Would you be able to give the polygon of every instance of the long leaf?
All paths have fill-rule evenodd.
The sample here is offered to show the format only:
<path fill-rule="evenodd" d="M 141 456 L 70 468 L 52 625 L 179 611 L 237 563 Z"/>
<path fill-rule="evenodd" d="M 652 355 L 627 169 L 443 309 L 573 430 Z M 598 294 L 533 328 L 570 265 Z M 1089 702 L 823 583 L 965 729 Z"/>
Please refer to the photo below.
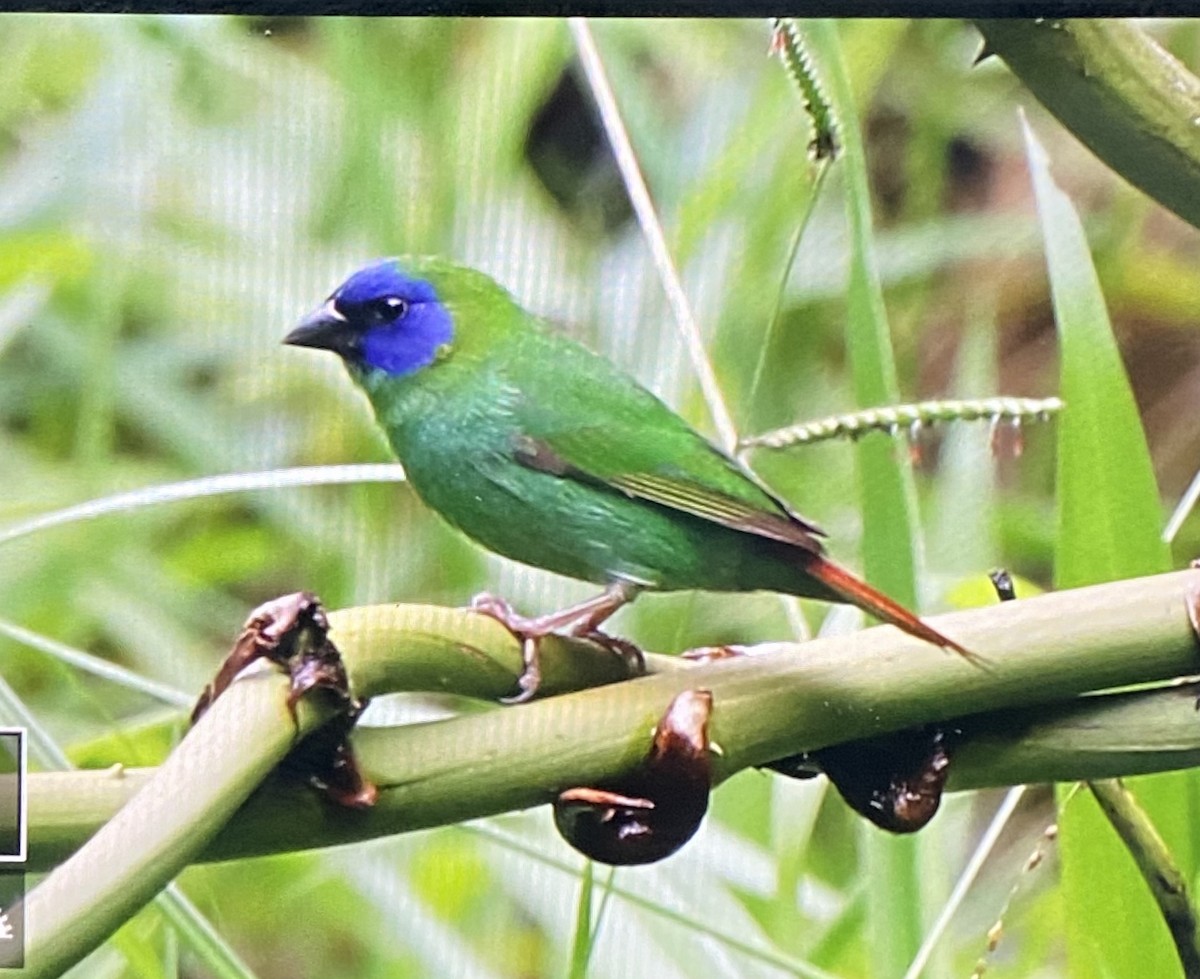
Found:
<path fill-rule="evenodd" d="M 1025 138 L 1044 241 L 1061 351 L 1061 395 L 1067 404 L 1059 428 L 1056 584 L 1064 588 L 1162 571 L 1169 566 L 1169 554 L 1161 538 L 1161 510 L 1150 457 L 1129 384 L 1113 335 L 1101 290 L 1078 214 L 1050 174 L 1047 155 L 1026 123 Z M 1180 969 L 1163 922 L 1129 856 L 1090 797 L 1079 792 L 1060 815 L 1071 973 L 1080 976 L 1170 976 Z M 1189 876 L 1193 869 L 1187 824 L 1190 776 L 1179 774 L 1140 780 L 1138 795 L 1178 856 L 1187 856 Z"/>
<path fill-rule="evenodd" d="M 809 28 L 815 54 L 826 71 L 830 98 L 838 119 L 842 143 L 846 204 L 851 242 L 846 331 L 855 396 L 860 408 L 900 401 L 897 375 L 873 244 L 871 208 L 865 155 L 854 98 L 836 26 L 832 21 L 814 21 Z M 883 437 L 864 437 L 857 445 L 863 520 L 863 558 L 867 579 L 910 607 L 916 603 L 915 490 L 908 457 L 898 445 Z M 910 961 L 921 945 L 923 929 L 918 853 L 913 838 L 886 838 L 870 827 L 864 840 L 867 871 L 873 882 L 868 893 L 868 917 L 874 974 L 891 975 L 897 963 Z"/>

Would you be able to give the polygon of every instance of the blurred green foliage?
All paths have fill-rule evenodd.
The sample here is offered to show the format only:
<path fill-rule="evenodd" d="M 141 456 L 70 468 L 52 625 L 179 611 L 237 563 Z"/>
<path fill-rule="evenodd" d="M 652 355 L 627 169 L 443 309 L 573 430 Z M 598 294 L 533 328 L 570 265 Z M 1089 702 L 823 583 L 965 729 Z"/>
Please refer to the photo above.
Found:
<path fill-rule="evenodd" d="M 291 323 L 353 268 L 382 253 L 443 252 L 495 274 L 531 308 L 562 321 L 702 425 L 707 417 L 639 232 L 625 205 L 561 21 L 4 16 L 0 42 L 0 521 L 6 523 L 120 490 L 227 472 L 389 459 L 384 443 L 337 365 L 278 345 Z M 994 61 L 972 68 L 979 38 L 961 22 L 857 21 L 838 27 L 864 133 L 877 227 L 875 241 L 904 397 L 1054 394 L 1057 382 L 1052 314 L 1015 109 L 1023 103 L 1086 227 L 1166 500 L 1174 501 L 1197 469 L 1200 363 L 1196 233 L 1140 197 L 1066 136 Z M 758 389 L 750 387 L 791 238 L 813 184 L 801 102 L 768 50 L 763 21 L 597 22 L 596 38 L 727 397 L 745 434 L 854 407 L 845 343 L 848 234 L 836 167 L 804 238 Z M 0 617 L 191 692 L 200 689 L 252 605 L 285 591 L 310 588 L 332 606 L 391 600 L 460 604 L 485 586 L 535 610 L 582 594 L 577 586 L 482 555 L 422 507 L 401 484 L 260 490 L 133 510 L 0 544 Z M 569 958 L 581 865 L 540 811 L 339 851 L 188 870 L 181 883 L 259 976 L 559 976 Z M 591 956 L 591 975 L 691 975 L 868 974 L 864 898 L 887 883 L 866 875 L 858 822 L 819 782 L 801 784 L 746 771 L 718 790 L 704 833 L 680 855 L 650 869 L 620 872 Z M 1050 584 L 1054 539 L 1053 433 L 1037 427 L 992 455 L 986 425 L 923 434 L 914 446 L 928 566 L 922 589 L 930 609 L 979 591 L 981 573 L 1000 563 L 1041 586 Z M 1052 861 L 1023 876 L 1020 868 L 1053 813 L 1048 795 L 1033 793 L 972 892 L 928 974 L 965 974 L 985 951 L 986 934 L 1014 883 L 1020 887 L 989 975 L 1059 974 L 1064 912 Z M 144 762 L 166 748 L 161 706 L 0 636 L 0 670 L 56 739 L 89 764 Z M 776 597 L 649 596 L 617 625 L 654 650 L 785 637 L 790 626 Z M 830 532 L 835 553 L 854 563 L 861 531 L 853 449 L 828 443 L 754 458 L 761 474 Z M 954 797 L 916 844 L 925 906 L 937 912 L 995 799 Z M 172 946 L 149 911 L 78 974 L 174 974 Z M 1199 49 L 1195 23 L 1155 26 L 1185 61 Z M 1200 550 L 1200 521 L 1190 520 L 1175 547 L 1182 558 Z"/>

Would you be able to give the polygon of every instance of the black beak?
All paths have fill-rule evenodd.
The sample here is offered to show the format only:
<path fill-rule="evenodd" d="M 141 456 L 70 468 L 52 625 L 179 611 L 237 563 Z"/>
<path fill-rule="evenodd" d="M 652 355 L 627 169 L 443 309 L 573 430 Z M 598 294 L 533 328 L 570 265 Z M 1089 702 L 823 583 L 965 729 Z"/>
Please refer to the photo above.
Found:
<path fill-rule="evenodd" d="M 330 301 L 306 316 L 283 340 L 284 344 L 329 350 L 345 355 L 353 349 L 356 340 L 355 331 Z"/>

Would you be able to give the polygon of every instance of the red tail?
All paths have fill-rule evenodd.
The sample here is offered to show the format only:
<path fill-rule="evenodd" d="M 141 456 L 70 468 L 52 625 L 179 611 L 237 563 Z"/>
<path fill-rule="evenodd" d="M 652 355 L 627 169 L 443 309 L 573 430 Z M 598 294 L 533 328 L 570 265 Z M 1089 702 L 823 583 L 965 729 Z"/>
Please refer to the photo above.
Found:
<path fill-rule="evenodd" d="M 913 636 L 957 653 L 975 666 L 986 667 L 987 661 L 931 627 L 910 611 L 857 577 L 846 569 L 823 557 L 814 555 L 806 563 L 806 571 L 845 601 L 860 608 L 886 623 L 890 624 Z"/>

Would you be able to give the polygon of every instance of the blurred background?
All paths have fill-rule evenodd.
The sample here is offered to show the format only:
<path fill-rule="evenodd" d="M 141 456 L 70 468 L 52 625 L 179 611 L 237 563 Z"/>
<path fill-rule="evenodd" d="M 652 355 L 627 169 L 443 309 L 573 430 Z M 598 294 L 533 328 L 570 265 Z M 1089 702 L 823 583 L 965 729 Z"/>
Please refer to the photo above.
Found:
<path fill-rule="evenodd" d="M 624 367 L 712 435 L 704 404 L 605 138 L 565 22 L 530 19 L 397 20 L 5 15 L 0 33 L 0 526 L 119 491 L 218 474 L 390 459 L 366 406 L 333 358 L 280 346 L 282 335 L 352 270 L 381 254 L 441 253 L 491 272 L 521 299 Z M 1084 221 L 1150 443 L 1166 511 L 1192 479 L 1200 452 L 1200 270 L 1196 232 L 1123 183 L 1049 118 L 996 58 L 972 67 L 981 40 L 963 21 L 855 21 L 839 26 L 867 140 L 880 265 L 905 400 L 1056 393 L 1054 325 L 1017 113 L 1023 106 Z M 399 483 L 271 488 L 151 506 L 38 532 L 0 545 L 0 673 L 77 764 L 152 763 L 180 729 L 178 713 L 139 693 L 87 675 L 12 637 L 12 625 L 103 657 L 187 693 L 201 688 L 252 606 L 281 593 L 310 588 L 332 607 L 388 600 L 461 605 L 483 588 L 543 612 L 589 589 L 488 556 L 449 530 Z M 787 284 L 779 330 L 767 330 L 792 236 L 812 190 L 809 123 L 759 21 L 597 21 L 594 33 L 719 379 L 742 435 L 853 409 L 844 341 L 847 232 L 837 166 L 823 190 Z M 335 851 L 189 869 L 181 884 L 260 976 L 565 975 L 583 863 L 538 811 Z M 707 825 L 681 854 L 652 868 L 622 871 L 590 962 L 592 976 L 807 975 L 805 963 L 847 976 L 865 972 L 864 895 L 876 882 L 861 857 L 862 826 L 825 787 L 745 771 L 718 790 Z M 913 443 L 923 520 L 926 606 L 930 610 L 992 601 L 985 571 L 1002 564 L 1034 586 L 1049 586 L 1054 526 L 1052 422 L 995 441 L 985 422 L 924 431 Z M 1023 878 L 1020 869 L 1054 812 L 1047 795 L 1030 797 L 938 953 L 948 975 L 969 972 L 1008 892 L 1019 885 L 993 974 L 1057 975 L 1062 967 L 1062 915 L 1052 861 Z M 777 597 L 651 596 L 623 614 L 616 627 L 656 651 L 788 637 L 790 623 Z M 831 535 L 833 553 L 854 566 L 859 528 L 853 448 L 835 442 L 754 456 L 756 469 Z M 955 796 L 918 843 L 934 912 L 997 800 Z M 151 909 L 79 974 L 200 975 Z M 1187 64 L 1200 62 L 1200 23 L 1158 21 L 1145 26 Z M 1200 520 L 1188 521 L 1175 544 L 1180 563 L 1200 552 Z M 804 607 L 815 630 L 829 608 Z M 398 717 L 412 705 L 384 705 L 379 717 Z"/>

